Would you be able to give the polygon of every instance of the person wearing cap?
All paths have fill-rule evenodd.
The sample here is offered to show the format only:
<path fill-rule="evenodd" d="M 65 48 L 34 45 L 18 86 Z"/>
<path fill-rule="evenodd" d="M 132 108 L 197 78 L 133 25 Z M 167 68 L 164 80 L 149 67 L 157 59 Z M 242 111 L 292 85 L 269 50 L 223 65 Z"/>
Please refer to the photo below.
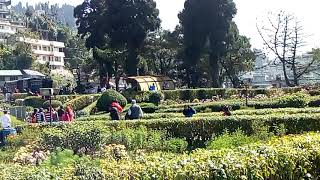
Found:
<path fill-rule="evenodd" d="M 141 108 L 136 102 L 136 100 L 132 100 L 132 104 L 127 113 L 126 118 L 127 119 L 133 120 L 135 119 L 139 119 L 143 117 L 143 112 Z"/>

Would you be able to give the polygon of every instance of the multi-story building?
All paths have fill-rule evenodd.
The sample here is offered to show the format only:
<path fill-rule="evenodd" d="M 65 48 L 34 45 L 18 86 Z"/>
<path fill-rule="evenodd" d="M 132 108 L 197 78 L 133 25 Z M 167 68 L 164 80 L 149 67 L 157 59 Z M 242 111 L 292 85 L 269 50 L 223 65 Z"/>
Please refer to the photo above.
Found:
<path fill-rule="evenodd" d="M 63 69 L 64 67 L 64 60 L 65 56 L 64 51 L 65 46 L 63 42 L 52 41 L 40 40 L 25 38 L 20 37 L 18 41 L 30 44 L 34 55 L 36 56 L 38 62 L 42 64 L 48 64 L 51 70 L 52 69 Z"/>
<path fill-rule="evenodd" d="M 7 41 L 8 37 L 16 33 L 20 30 L 26 29 L 23 22 L 17 22 L 12 20 L 11 16 L 11 12 L 10 8 L 11 4 L 11 0 L 0 0 L 0 42 L 4 43 L 5 42 Z"/>
<path fill-rule="evenodd" d="M 242 76 L 242 80 L 250 81 L 253 86 L 260 87 L 267 87 L 272 86 L 281 87 L 285 87 L 286 85 L 283 69 L 281 62 L 275 62 L 269 61 L 266 56 L 261 55 L 261 51 L 256 51 L 256 57 L 255 70 L 246 74 Z M 320 71 L 317 67 L 317 64 L 314 64 L 309 67 L 309 71 L 299 78 L 299 85 L 307 85 L 320 84 Z M 307 53 L 297 57 L 298 67 L 306 67 L 312 62 L 314 57 L 312 53 Z M 287 75 L 290 81 L 293 81 L 293 76 L 292 71 L 290 66 L 287 66 Z"/>

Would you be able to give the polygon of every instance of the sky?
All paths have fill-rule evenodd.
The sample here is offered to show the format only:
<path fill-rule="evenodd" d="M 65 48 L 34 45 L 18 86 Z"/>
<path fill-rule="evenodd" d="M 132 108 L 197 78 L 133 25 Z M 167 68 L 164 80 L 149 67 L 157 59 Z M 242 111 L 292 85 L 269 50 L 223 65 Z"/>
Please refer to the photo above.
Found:
<path fill-rule="evenodd" d="M 304 51 L 310 50 L 313 48 L 320 47 L 320 26 L 318 13 L 318 9 L 320 6 L 320 0 L 249 0 L 233 0 L 236 4 L 238 11 L 235 20 L 238 26 L 240 33 L 250 38 L 252 46 L 256 48 L 262 48 L 263 44 L 259 35 L 256 28 L 256 24 L 259 19 L 263 19 L 269 11 L 275 12 L 281 10 L 283 10 L 289 13 L 293 13 L 299 20 L 304 29 L 304 33 L 309 36 L 306 40 L 307 44 Z M 168 29 L 173 30 L 179 22 L 177 15 L 183 8 L 184 2 L 186 0 L 154 0 L 157 2 L 157 6 L 160 11 L 160 17 L 162 20 L 162 25 L 163 29 Z M 50 0 L 50 3 L 66 3 L 74 5 L 80 4 L 83 0 Z M 27 2 L 32 4 L 33 3 L 41 1 L 42 0 L 21 0 L 23 3 Z M 12 0 L 14 4 L 20 1 L 20 0 Z"/>

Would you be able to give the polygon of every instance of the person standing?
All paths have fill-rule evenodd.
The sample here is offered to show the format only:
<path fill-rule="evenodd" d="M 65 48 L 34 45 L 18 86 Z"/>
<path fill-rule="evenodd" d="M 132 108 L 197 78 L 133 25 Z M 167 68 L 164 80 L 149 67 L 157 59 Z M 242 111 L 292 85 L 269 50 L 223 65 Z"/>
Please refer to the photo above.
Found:
<path fill-rule="evenodd" d="M 45 116 L 43 108 L 40 108 L 40 109 L 37 114 L 36 116 L 37 120 L 37 123 L 40 123 L 45 121 Z"/>
<path fill-rule="evenodd" d="M 45 121 L 48 122 L 52 122 L 53 121 L 52 117 L 52 113 L 50 112 L 50 108 L 48 108 L 46 109 L 44 115 L 45 113 Z"/>
<path fill-rule="evenodd" d="M 5 114 L 1 117 L 1 124 L 2 130 L 0 132 L 0 146 L 4 146 L 5 144 L 6 138 L 9 134 L 10 135 L 12 129 L 11 124 L 11 118 L 9 114 L 8 115 L 8 111 L 5 110 L 3 113 Z"/>
<path fill-rule="evenodd" d="M 136 100 L 132 100 L 132 104 L 127 113 L 126 118 L 131 120 L 138 119 L 142 118 L 143 116 L 143 112 L 141 108 L 136 102 Z"/>
<path fill-rule="evenodd" d="M 58 116 L 58 120 L 61 121 L 63 121 L 63 117 L 65 113 L 63 106 L 60 106 L 59 110 L 57 112 Z"/>

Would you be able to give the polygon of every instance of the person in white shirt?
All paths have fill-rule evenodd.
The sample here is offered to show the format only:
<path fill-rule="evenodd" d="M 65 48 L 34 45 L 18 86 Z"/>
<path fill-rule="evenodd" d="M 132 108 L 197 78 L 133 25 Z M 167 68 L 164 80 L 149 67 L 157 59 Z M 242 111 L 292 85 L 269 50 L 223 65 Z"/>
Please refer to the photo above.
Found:
<path fill-rule="evenodd" d="M 11 118 L 9 114 L 8 115 L 8 111 L 4 111 L 4 114 L 1 118 L 1 125 L 2 129 L 7 129 L 11 128 Z"/>
<path fill-rule="evenodd" d="M 6 137 L 10 134 L 12 129 L 11 126 L 11 119 L 8 113 L 8 111 L 4 111 L 4 115 L 0 118 L 1 121 L 0 121 L 2 129 L 0 129 L 0 147 L 1 147 L 5 146 L 6 142 Z"/>

